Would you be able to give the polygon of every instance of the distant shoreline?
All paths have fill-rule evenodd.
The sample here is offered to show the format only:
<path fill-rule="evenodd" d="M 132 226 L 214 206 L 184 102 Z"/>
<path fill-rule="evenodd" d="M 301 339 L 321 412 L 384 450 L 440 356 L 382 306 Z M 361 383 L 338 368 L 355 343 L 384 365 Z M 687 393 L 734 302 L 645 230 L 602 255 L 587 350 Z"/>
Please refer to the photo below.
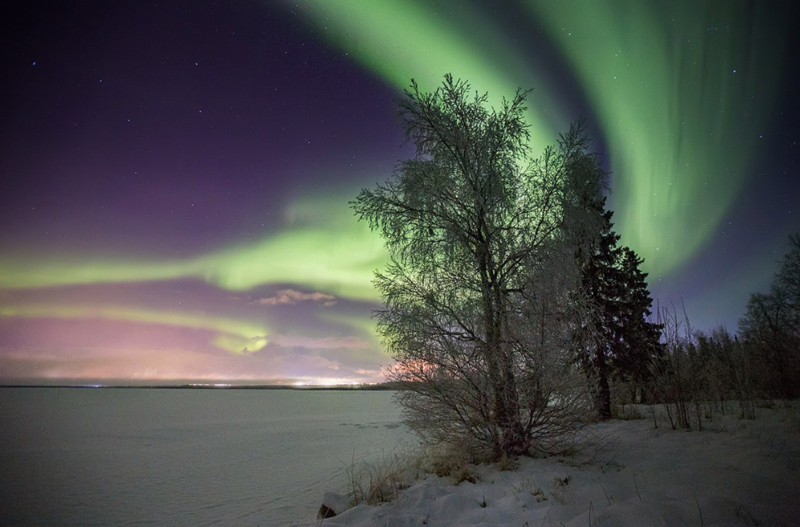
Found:
<path fill-rule="evenodd" d="M 202 390 L 284 390 L 307 391 L 390 391 L 402 389 L 395 383 L 382 383 L 380 384 L 346 385 L 273 385 L 269 384 L 261 385 L 215 384 L 187 384 L 165 385 L 137 385 L 115 384 L 65 384 L 61 385 L 41 384 L 0 384 L 0 388 L 62 388 L 85 389 L 131 389 Z"/>

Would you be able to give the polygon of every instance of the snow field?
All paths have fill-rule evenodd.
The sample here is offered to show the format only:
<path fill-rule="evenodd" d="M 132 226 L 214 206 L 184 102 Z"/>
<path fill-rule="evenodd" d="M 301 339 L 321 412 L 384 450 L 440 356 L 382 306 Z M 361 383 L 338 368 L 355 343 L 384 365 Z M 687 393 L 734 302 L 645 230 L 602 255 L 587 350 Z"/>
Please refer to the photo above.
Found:
<path fill-rule="evenodd" d="M 478 482 L 454 485 L 451 479 L 428 475 L 400 492 L 396 500 L 376 506 L 359 505 L 338 516 L 313 524 L 325 527 L 499 526 L 503 527 L 652 525 L 657 526 L 756 526 L 800 525 L 800 403 L 769 408 L 758 408 L 756 420 L 740 420 L 735 415 L 715 415 L 713 421 L 704 422 L 704 432 L 672 430 L 665 416 L 659 416 L 659 429 L 654 429 L 653 418 L 626 421 L 614 420 L 588 426 L 585 445 L 576 455 L 540 459 L 520 458 L 517 470 L 501 471 L 496 464 L 472 467 Z M 649 416 L 649 409 L 641 409 L 641 415 Z"/>

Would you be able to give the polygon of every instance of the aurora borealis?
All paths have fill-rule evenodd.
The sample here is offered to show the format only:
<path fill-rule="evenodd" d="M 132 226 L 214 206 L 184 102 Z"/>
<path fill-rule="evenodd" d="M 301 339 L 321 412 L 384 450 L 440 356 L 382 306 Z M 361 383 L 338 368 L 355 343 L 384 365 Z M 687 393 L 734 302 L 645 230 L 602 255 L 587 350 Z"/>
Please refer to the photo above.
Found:
<path fill-rule="evenodd" d="M 284 1 L 260 2 L 78 2 L 55 7 L 45 2 L 26 2 L 2 7 L 4 89 L 0 174 L 0 379 L 204 380 L 314 382 L 378 381 L 381 367 L 390 364 L 373 332 L 369 313 L 379 305 L 370 277 L 386 261 L 380 239 L 355 220 L 347 204 L 359 188 L 386 179 L 399 159 L 408 155 L 392 102 L 412 78 L 432 89 L 448 71 L 490 94 L 495 104 L 519 87 L 534 89 L 529 99 L 532 148 L 539 152 L 580 116 L 586 116 L 610 174 L 610 201 L 623 242 L 644 257 L 654 297 L 665 306 L 683 301 L 694 325 L 704 329 L 722 323 L 733 329 L 749 294 L 767 284 L 788 233 L 799 231 L 800 180 L 796 54 L 800 47 L 787 23 L 798 13 L 791 2 L 518 1 L 501 8 L 489 2 L 425 1 Z"/>

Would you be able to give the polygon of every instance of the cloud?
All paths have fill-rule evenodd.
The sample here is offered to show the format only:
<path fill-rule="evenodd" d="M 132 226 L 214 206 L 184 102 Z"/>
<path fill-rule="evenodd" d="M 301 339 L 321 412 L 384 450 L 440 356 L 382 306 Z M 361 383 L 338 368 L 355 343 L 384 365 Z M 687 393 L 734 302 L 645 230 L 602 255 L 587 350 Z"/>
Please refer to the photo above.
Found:
<path fill-rule="evenodd" d="M 361 368 L 354 370 L 354 374 L 355 373 L 362 376 L 379 377 L 378 378 L 384 374 L 384 371 L 381 369 L 365 369 Z"/>
<path fill-rule="evenodd" d="M 289 348 L 323 349 L 370 349 L 372 344 L 356 336 L 336 337 L 323 337 L 319 338 L 299 336 L 275 335 L 270 340 L 274 343 L 282 347 Z"/>
<path fill-rule="evenodd" d="M 283 289 L 276 292 L 273 296 L 261 298 L 252 303 L 260 305 L 271 305 L 286 304 L 291 305 L 305 301 L 320 302 L 327 306 L 333 306 L 337 301 L 335 296 L 319 292 L 309 293 L 305 293 L 291 289 Z"/>

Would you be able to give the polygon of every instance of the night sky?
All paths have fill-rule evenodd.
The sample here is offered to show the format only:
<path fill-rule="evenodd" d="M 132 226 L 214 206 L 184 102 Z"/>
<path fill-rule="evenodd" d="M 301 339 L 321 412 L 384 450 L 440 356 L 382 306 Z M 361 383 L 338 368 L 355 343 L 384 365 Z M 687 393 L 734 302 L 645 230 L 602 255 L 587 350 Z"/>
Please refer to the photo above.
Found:
<path fill-rule="evenodd" d="M 347 203 L 362 188 L 385 180 L 412 149 L 404 143 L 395 103 L 413 76 L 425 90 L 437 87 L 446 72 L 468 80 L 495 104 L 519 87 L 534 89 L 529 99 L 532 148 L 537 154 L 581 115 L 589 119 L 595 152 L 600 152 L 611 175 L 609 203 L 622 241 L 643 256 L 652 294 L 661 306 L 685 307 L 693 326 L 707 331 L 722 323 L 734 332 L 750 293 L 766 289 L 789 234 L 800 231 L 799 41 L 792 2 L 686 1 L 571 1 L 463 2 L 440 0 L 172 1 L 56 2 L 28 0 L 0 6 L 2 78 L 0 141 L 0 380 L 7 382 L 121 381 L 126 382 L 369 382 L 381 380 L 381 368 L 390 363 L 373 331 L 370 313 L 381 306 L 370 280 L 387 259 L 380 239 L 355 219 Z"/>

